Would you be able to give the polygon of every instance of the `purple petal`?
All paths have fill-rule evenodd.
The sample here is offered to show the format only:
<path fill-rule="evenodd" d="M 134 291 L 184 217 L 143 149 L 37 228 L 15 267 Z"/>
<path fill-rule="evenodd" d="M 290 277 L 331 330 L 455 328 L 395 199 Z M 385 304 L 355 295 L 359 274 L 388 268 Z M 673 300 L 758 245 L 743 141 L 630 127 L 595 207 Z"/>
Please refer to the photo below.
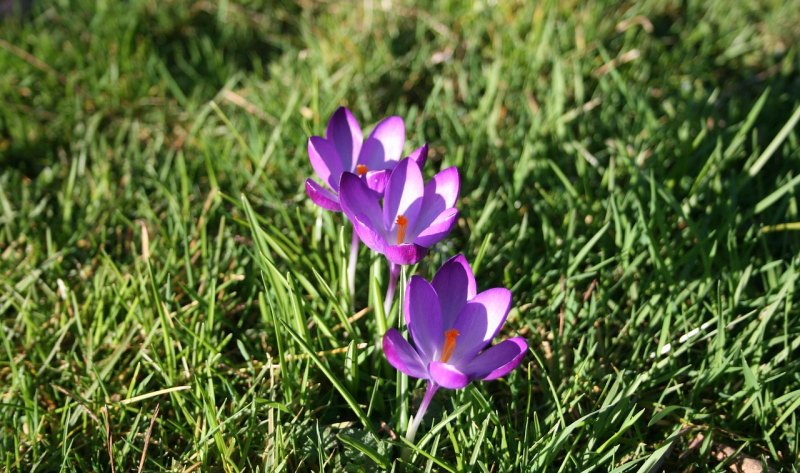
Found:
<path fill-rule="evenodd" d="M 341 176 L 339 199 L 343 209 L 350 208 L 353 214 L 361 213 L 365 214 L 368 219 L 368 223 L 376 230 L 381 230 L 382 214 L 379 202 L 372 191 L 368 187 L 364 181 L 353 173 L 345 172 Z"/>
<path fill-rule="evenodd" d="M 452 389 L 459 389 L 465 387 L 470 381 L 468 376 L 460 371 L 454 366 L 450 364 L 434 361 L 429 364 L 428 369 L 432 380 L 437 384 L 445 388 Z"/>
<path fill-rule="evenodd" d="M 460 180 L 457 168 L 454 166 L 443 170 L 436 174 L 431 181 L 426 187 L 426 194 L 433 193 L 442 199 L 446 208 L 453 207 L 457 201 L 460 189 Z"/>
<path fill-rule="evenodd" d="M 493 288 L 480 293 L 467 303 L 457 316 L 453 327 L 460 332 L 450 362 L 457 365 L 461 362 L 470 360 L 494 338 L 505 321 L 511 306 L 511 292 L 504 288 Z"/>
<path fill-rule="evenodd" d="M 373 193 L 361 179 L 354 174 L 345 171 L 342 176 L 340 184 L 339 202 L 344 213 L 352 223 L 356 232 L 363 243 L 375 251 L 383 254 L 386 243 L 380 228 L 381 220 L 381 212 L 379 204 Z"/>
<path fill-rule="evenodd" d="M 432 281 L 432 285 L 439 297 L 441 308 L 443 331 L 452 328 L 458 314 L 466 303 L 476 295 L 476 282 L 470 266 L 465 257 L 459 254 L 445 262 L 437 272 Z"/>
<path fill-rule="evenodd" d="M 429 248 L 437 243 L 448 235 L 452 229 L 458 217 L 458 209 L 450 208 L 443 211 L 429 226 L 413 237 L 414 243 Z"/>
<path fill-rule="evenodd" d="M 331 117 L 327 125 L 326 136 L 337 152 L 342 166 L 342 171 L 354 172 L 356 161 L 361 151 L 363 139 L 363 133 L 356 119 L 347 108 L 339 107 Z"/>
<path fill-rule="evenodd" d="M 430 283 L 420 276 L 413 276 L 407 285 L 404 310 L 406 322 L 415 345 L 423 360 L 430 361 L 437 358 L 444 341 L 443 336 L 442 321 L 440 313 L 439 298 Z"/>
<path fill-rule="evenodd" d="M 385 239 L 366 222 L 366 217 L 362 214 L 358 214 L 356 215 L 348 215 L 348 218 L 353 225 L 355 231 L 361 242 L 374 251 L 381 254 L 385 253 Z"/>
<path fill-rule="evenodd" d="M 382 198 L 389 178 L 391 174 L 391 170 L 380 170 L 376 171 L 368 171 L 364 177 L 369 188 L 379 195 L 379 198 Z"/>
<path fill-rule="evenodd" d="M 471 379 L 493 380 L 503 376 L 518 366 L 527 351 L 528 346 L 526 341 L 520 337 L 514 337 L 489 348 L 470 361 L 464 369 Z"/>
<path fill-rule="evenodd" d="M 428 374 L 424 364 L 421 360 L 418 354 L 413 348 L 401 335 L 396 329 L 392 328 L 387 331 L 383 338 L 383 350 L 388 361 L 394 368 L 409 376 L 416 378 L 428 378 Z"/>
<path fill-rule="evenodd" d="M 358 164 L 366 165 L 369 170 L 391 169 L 401 157 L 405 139 L 405 127 L 402 118 L 395 116 L 390 116 L 381 121 L 375 128 L 364 143 L 358 158 Z"/>
<path fill-rule="evenodd" d="M 308 196 L 315 204 L 324 209 L 332 211 L 339 212 L 342 210 L 338 202 L 338 197 L 329 190 L 323 187 L 311 179 L 306 179 L 306 191 Z"/>
<path fill-rule="evenodd" d="M 456 167 L 450 167 L 436 174 L 433 178 L 425 187 L 422 208 L 417 219 L 415 230 L 415 234 L 421 234 L 425 228 L 430 226 L 433 222 L 444 210 L 454 207 L 457 200 L 460 188 L 460 179 Z"/>
<path fill-rule="evenodd" d="M 339 179 L 344 169 L 340 158 L 335 148 L 329 141 L 317 136 L 313 136 L 309 138 L 307 146 L 309 158 L 313 168 L 320 180 L 328 184 L 333 190 L 338 190 Z"/>
<path fill-rule="evenodd" d="M 401 265 L 409 265 L 418 263 L 427 253 L 428 249 L 419 245 L 413 244 L 404 244 L 402 245 L 386 245 L 382 252 L 390 262 Z"/>
<path fill-rule="evenodd" d="M 420 168 L 420 169 L 424 168 L 427 159 L 428 151 L 428 145 L 426 142 L 424 145 L 418 148 L 411 153 L 408 157 L 416 162 Z"/>
<path fill-rule="evenodd" d="M 384 199 L 383 218 L 384 226 L 387 230 L 387 237 L 391 235 L 389 241 L 399 244 L 411 241 L 422 201 L 424 190 L 424 183 L 420 169 L 413 160 L 406 158 L 395 167 L 390 176 L 385 190 Z M 396 220 L 399 215 L 403 215 L 407 221 L 404 241 L 396 242 L 397 232 Z"/>

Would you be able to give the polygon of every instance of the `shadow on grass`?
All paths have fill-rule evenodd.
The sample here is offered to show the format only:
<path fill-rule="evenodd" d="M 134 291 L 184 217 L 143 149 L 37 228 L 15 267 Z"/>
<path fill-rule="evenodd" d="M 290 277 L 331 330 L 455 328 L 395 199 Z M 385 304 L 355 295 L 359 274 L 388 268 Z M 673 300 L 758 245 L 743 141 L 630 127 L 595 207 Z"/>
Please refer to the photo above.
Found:
<path fill-rule="evenodd" d="M 230 2 L 225 12 L 214 2 L 196 1 L 187 8 L 185 3 L 167 2 L 149 10 L 137 27 L 137 35 L 152 45 L 154 51 L 161 59 L 178 86 L 188 97 L 197 94 L 205 100 L 210 99 L 232 75 L 242 72 L 254 72 L 266 77 L 268 64 L 284 51 L 284 44 L 291 43 L 299 33 L 294 18 L 300 15 L 300 8 L 297 4 L 278 2 L 244 6 Z"/>

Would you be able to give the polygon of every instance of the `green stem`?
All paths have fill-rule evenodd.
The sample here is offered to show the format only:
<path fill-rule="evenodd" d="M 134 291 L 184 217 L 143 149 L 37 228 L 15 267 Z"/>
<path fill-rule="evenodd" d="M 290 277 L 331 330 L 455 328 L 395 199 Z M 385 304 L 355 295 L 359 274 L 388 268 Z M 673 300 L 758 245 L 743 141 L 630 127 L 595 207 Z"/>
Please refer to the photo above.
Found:
<path fill-rule="evenodd" d="M 393 263 L 389 263 L 389 278 L 385 301 L 384 302 L 384 312 L 387 317 L 390 312 L 396 288 L 401 266 Z"/>
<path fill-rule="evenodd" d="M 425 394 L 416 415 L 413 418 L 405 437 L 408 442 L 413 444 L 416 436 L 417 431 L 428 408 L 430 403 L 439 387 L 438 385 L 429 380 Z"/>
<path fill-rule="evenodd" d="M 353 233 L 351 243 L 351 248 L 347 271 L 348 279 L 348 283 L 351 305 L 354 306 L 355 290 L 355 279 L 359 245 L 359 238 L 353 227 Z"/>

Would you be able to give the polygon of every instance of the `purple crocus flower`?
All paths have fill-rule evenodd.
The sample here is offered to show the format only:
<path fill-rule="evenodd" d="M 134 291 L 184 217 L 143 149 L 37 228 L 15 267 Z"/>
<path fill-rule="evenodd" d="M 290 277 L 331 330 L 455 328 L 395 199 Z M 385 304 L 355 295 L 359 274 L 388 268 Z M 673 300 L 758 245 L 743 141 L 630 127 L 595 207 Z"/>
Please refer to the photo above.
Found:
<path fill-rule="evenodd" d="M 430 247 L 445 237 L 451 231 L 459 212 L 454 206 L 458 197 L 460 184 L 458 172 L 455 167 L 448 168 L 435 175 L 428 183 L 424 183 L 420 167 L 411 157 L 399 162 L 388 178 L 381 207 L 380 199 L 363 180 L 354 174 L 346 172 L 342 175 L 339 191 L 341 208 L 353 224 L 354 228 L 362 242 L 374 251 L 384 254 L 391 263 L 397 265 L 415 264 L 424 257 Z"/>
<path fill-rule="evenodd" d="M 408 283 L 405 300 L 405 318 L 414 346 L 404 339 L 397 329 L 389 329 L 383 339 L 383 348 L 386 358 L 393 367 L 411 377 L 428 380 L 428 387 L 417 415 L 410 426 L 407 438 L 412 441 L 417 428 L 437 388 L 459 389 L 476 380 L 493 380 L 505 375 L 518 366 L 527 350 L 527 342 L 521 337 L 510 338 L 490 347 L 490 343 L 504 324 L 511 306 L 511 292 L 504 288 L 492 288 L 477 294 L 474 274 L 464 256 L 458 255 L 445 262 L 430 283 L 420 276 L 413 276 Z"/>
<path fill-rule="evenodd" d="M 312 179 L 306 180 L 306 192 L 313 202 L 322 208 L 333 211 L 341 211 L 338 193 L 341 175 L 345 172 L 354 173 L 362 177 L 370 189 L 379 194 L 383 192 L 390 172 L 397 164 L 401 157 L 405 141 L 405 126 L 402 118 L 395 116 L 388 117 L 379 122 L 364 142 L 362 130 L 354 116 L 347 108 L 339 107 L 331 117 L 327 126 L 326 137 L 313 136 L 308 139 L 308 155 L 313 168 L 319 178 L 329 189 Z M 427 145 L 423 145 L 408 156 L 423 166 L 427 156 Z"/>

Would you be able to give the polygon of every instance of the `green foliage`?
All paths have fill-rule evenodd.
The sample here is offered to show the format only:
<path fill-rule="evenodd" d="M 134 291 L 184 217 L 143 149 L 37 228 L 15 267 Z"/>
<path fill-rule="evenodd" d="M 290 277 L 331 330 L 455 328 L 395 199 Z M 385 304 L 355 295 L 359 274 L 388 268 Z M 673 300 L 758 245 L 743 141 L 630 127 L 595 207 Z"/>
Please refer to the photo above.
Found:
<path fill-rule="evenodd" d="M 438 2 L 423 10 L 412 2 L 127 1 L 39 0 L 28 16 L 0 18 L 0 469 L 11 471 L 133 471 L 141 465 L 144 471 L 651 471 L 724 471 L 711 453 L 723 445 L 791 472 L 800 461 L 800 314 L 797 301 L 800 212 L 799 57 L 800 3 L 790 2 Z M 502 285 L 513 289 L 515 305 L 502 335 L 523 334 L 532 346 L 521 367 L 502 380 L 437 394 L 414 446 L 402 443 L 405 424 L 422 397 L 423 385 L 398 375 L 385 363 L 378 340 L 384 327 L 399 325 L 398 308 L 382 313 L 386 265 L 362 247 L 356 298 L 350 302 L 345 279 L 350 231 L 341 216 L 319 211 L 304 197 L 303 182 L 310 173 L 305 144 L 341 103 L 349 106 L 366 128 L 390 113 L 405 117 L 410 143 L 432 145 L 426 175 L 446 166 L 459 165 L 463 183 L 458 226 L 414 271 L 427 277 L 456 251 L 475 263 L 480 289 Z"/>

